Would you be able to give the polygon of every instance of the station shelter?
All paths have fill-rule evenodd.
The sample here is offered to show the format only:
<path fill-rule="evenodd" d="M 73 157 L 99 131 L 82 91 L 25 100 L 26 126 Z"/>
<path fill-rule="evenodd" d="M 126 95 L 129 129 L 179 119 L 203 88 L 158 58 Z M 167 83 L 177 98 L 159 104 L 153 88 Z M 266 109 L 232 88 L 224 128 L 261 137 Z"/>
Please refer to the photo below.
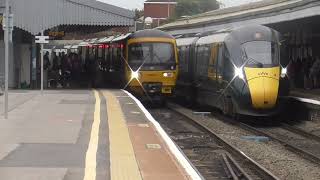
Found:
<path fill-rule="evenodd" d="M 126 29 L 128 32 L 134 25 L 134 12 L 132 11 L 94 0 L 10 0 L 9 2 L 14 23 L 13 40 L 10 44 L 9 77 L 9 88 L 15 88 L 28 87 L 39 88 L 40 80 L 40 46 L 35 43 L 35 36 L 40 35 L 43 31 L 45 36 L 50 36 L 50 39 L 59 40 L 66 38 L 71 40 L 78 39 L 82 39 L 88 35 L 103 31 L 109 31 L 115 28 Z M 1 27 L 0 30 L 0 84 L 4 78 L 4 33 Z M 5 0 L 0 0 L 0 22 L 1 26 L 5 7 Z"/>

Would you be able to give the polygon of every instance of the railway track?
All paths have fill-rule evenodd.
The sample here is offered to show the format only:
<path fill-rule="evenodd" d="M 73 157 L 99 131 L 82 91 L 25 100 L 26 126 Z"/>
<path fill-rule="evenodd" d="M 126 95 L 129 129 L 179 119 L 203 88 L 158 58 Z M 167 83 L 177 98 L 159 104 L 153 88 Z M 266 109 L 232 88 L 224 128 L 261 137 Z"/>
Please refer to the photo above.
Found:
<path fill-rule="evenodd" d="M 186 116 L 178 106 L 170 105 L 170 109 L 150 109 L 151 114 L 157 119 L 171 137 L 183 151 L 190 160 L 202 175 L 206 179 L 245 179 L 249 180 L 254 179 L 279 179 L 265 168 L 232 145 L 227 142 L 203 123 L 199 120 Z M 176 121 L 172 121 L 173 118 Z"/>
<path fill-rule="evenodd" d="M 306 138 L 312 139 L 318 142 L 320 142 L 320 136 L 318 136 L 309 132 L 306 131 L 300 128 L 296 127 L 295 126 L 284 123 L 282 123 L 282 127 L 286 129 L 287 129 L 287 130 L 300 135 L 305 137 Z"/>
<path fill-rule="evenodd" d="M 277 126 L 270 127 L 270 125 L 265 126 L 261 127 L 261 126 L 257 127 L 252 125 L 249 123 L 245 123 L 234 120 L 226 117 L 222 117 L 221 115 L 215 114 L 220 121 L 225 121 L 233 124 L 254 134 L 268 137 L 278 142 L 284 146 L 288 150 L 312 162 L 320 165 L 320 137 L 311 133 L 307 132 L 302 129 L 295 127 L 285 123 L 277 124 Z"/>
<path fill-rule="evenodd" d="M 268 137 L 276 141 L 277 141 L 290 151 L 297 154 L 310 161 L 314 163 L 320 164 L 320 141 L 317 140 L 317 137 L 300 129 L 294 128 L 288 125 L 284 125 L 279 127 L 255 127 L 251 125 L 239 122 L 235 123 L 240 127 L 257 135 L 264 136 Z M 313 137 L 310 140 L 309 137 Z"/>

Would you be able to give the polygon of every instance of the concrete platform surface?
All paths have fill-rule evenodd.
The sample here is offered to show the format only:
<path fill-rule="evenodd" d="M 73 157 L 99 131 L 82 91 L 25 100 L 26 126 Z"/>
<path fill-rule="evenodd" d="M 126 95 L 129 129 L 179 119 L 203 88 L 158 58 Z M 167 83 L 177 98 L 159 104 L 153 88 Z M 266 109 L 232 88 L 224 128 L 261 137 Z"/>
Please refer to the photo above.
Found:
<path fill-rule="evenodd" d="M 10 103 L 9 119 L 3 119 L 3 97 L 0 101 L 1 110 L 0 123 L 0 179 L 9 180 L 99 180 L 113 179 L 126 180 L 144 179 L 148 180 L 185 179 L 192 179 L 189 172 L 181 164 L 172 152 L 165 141 L 159 134 L 156 127 L 150 122 L 144 112 L 128 94 L 120 90 L 62 90 L 58 91 L 45 91 L 43 96 L 37 91 L 11 91 L 9 95 Z"/>

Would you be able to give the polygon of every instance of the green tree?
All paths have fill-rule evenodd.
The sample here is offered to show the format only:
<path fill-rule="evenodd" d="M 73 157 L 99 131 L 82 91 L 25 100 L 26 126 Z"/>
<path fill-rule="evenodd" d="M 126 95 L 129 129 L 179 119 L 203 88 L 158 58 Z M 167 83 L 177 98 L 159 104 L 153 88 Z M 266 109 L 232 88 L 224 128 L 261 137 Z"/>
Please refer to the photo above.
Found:
<path fill-rule="evenodd" d="M 136 20 L 142 17 L 143 15 L 144 17 L 144 10 L 137 9 L 133 10 L 135 11 L 135 20 Z"/>
<path fill-rule="evenodd" d="M 214 10 L 219 9 L 219 2 L 215 0 L 177 0 L 178 3 L 176 9 L 176 14 L 175 12 L 176 17 L 173 19 L 179 18 L 183 16 L 190 16 Z"/>

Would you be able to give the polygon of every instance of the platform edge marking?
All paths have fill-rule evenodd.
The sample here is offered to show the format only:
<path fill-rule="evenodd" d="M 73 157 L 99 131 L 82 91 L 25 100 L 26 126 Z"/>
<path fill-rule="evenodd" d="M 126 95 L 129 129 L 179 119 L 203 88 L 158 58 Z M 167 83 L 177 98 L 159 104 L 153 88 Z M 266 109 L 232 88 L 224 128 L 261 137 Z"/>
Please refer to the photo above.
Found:
<path fill-rule="evenodd" d="M 112 94 L 112 93 L 108 91 L 104 91 L 103 94 L 106 98 L 109 130 L 110 164 L 110 174 L 111 180 L 142 180 L 142 178 L 138 164 L 135 155 L 132 143 L 130 137 L 128 128 L 119 102 L 116 96 Z"/>
<path fill-rule="evenodd" d="M 186 158 L 185 156 L 179 149 L 173 141 L 160 125 L 147 110 L 139 100 L 126 90 L 121 90 L 130 96 L 136 103 L 147 118 L 154 126 L 165 142 L 171 152 L 177 160 L 179 163 L 184 169 L 191 179 L 196 180 L 201 180 L 203 179 L 201 175 L 198 172 L 191 164 Z"/>
<path fill-rule="evenodd" d="M 101 106 L 100 108 L 101 99 L 100 99 L 98 91 L 94 90 L 94 93 L 96 101 L 95 103 L 94 120 L 91 129 L 91 133 L 88 148 L 86 153 L 85 164 L 85 169 L 84 180 L 95 180 L 96 178 L 96 171 L 97 161 L 96 163 L 97 157 L 96 159 L 97 155 L 98 147 L 100 123 L 101 119 L 100 114 Z"/>
<path fill-rule="evenodd" d="M 317 105 L 320 105 L 320 101 L 312 99 L 305 98 L 292 96 L 288 96 L 290 97 L 301 102 L 306 103 Z"/>

